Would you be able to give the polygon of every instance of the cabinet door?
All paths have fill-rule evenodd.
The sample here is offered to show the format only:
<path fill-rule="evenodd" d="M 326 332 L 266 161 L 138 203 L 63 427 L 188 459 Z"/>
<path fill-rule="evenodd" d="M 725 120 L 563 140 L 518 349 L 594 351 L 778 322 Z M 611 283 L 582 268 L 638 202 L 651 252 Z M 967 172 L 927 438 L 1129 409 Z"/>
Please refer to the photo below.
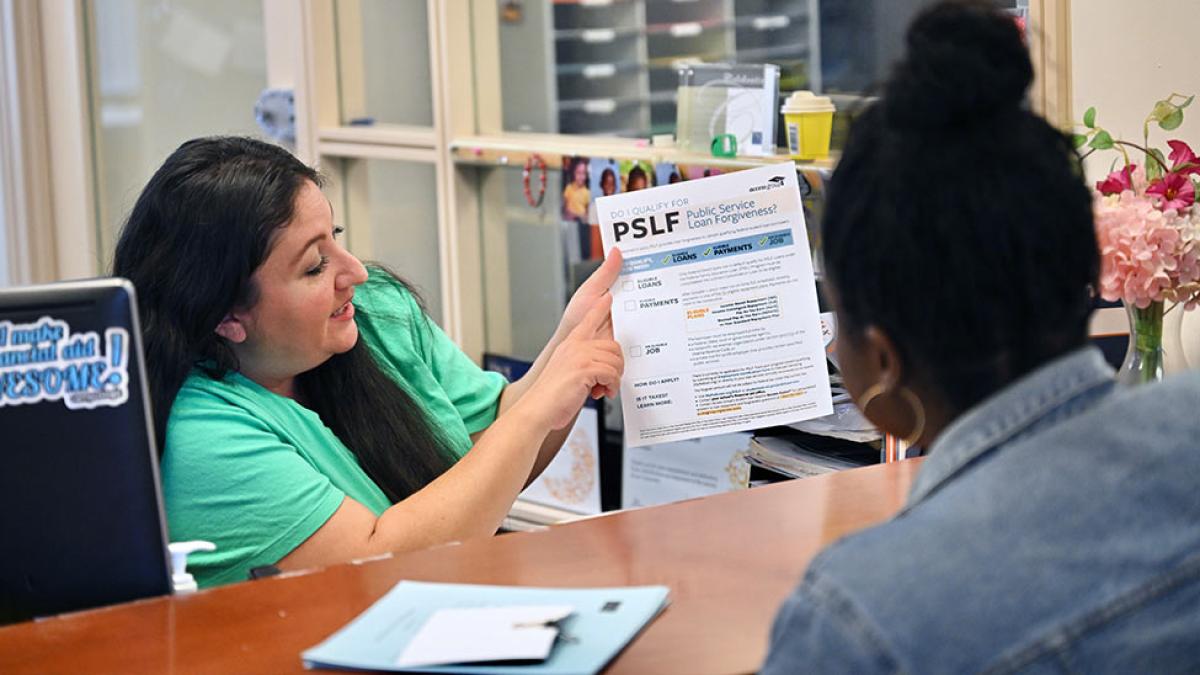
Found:
<path fill-rule="evenodd" d="M 239 0 L 175 0 L 166 4 L 155 0 L 93 0 L 83 3 L 83 22 L 93 151 L 97 261 L 100 271 L 108 268 L 116 235 L 144 184 L 169 153 L 190 138 L 214 134 L 260 135 L 255 119 L 254 104 L 267 83 L 262 3 Z"/>
<path fill-rule="evenodd" d="M 437 4 L 418 0 L 333 0 L 309 3 L 311 42 L 303 47 L 317 67 L 307 105 L 315 110 L 316 128 L 310 133 L 323 168 L 334 177 L 331 193 L 342 207 L 350 249 L 361 258 L 388 266 L 419 290 L 430 316 L 455 337 L 445 264 L 449 226 L 441 206 L 447 180 L 434 75 Z"/>
<path fill-rule="evenodd" d="M 333 6 L 336 29 L 340 125 L 366 125 L 377 124 L 433 127 L 433 114 L 428 9 L 425 2 L 409 0 L 337 0 Z"/>
<path fill-rule="evenodd" d="M 334 204 L 335 222 L 345 226 L 348 249 L 366 263 L 377 262 L 396 273 L 416 290 L 432 319 L 440 325 L 443 321 L 443 300 L 435 164 L 417 161 L 355 158 L 330 159 L 324 163 L 324 169 L 338 185 Z"/>

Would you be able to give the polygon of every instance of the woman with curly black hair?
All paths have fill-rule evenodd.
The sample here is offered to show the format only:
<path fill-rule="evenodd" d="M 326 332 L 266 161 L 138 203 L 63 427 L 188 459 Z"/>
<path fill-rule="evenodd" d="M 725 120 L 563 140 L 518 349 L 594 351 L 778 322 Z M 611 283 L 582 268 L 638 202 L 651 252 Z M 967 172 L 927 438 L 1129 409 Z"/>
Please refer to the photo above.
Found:
<path fill-rule="evenodd" d="M 1099 260 L 1089 194 L 1070 138 L 1027 109 L 1025 96 L 1034 72 L 1013 18 L 987 3 L 940 3 L 919 16 L 907 34 L 907 52 L 878 101 L 856 120 L 832 180 L 822 229 L 825 270 L 839 330 L 837 351 L 846 388 L 873 424 L 926 450 L 906 505 L 894 520 L 837 542 L 817 556 L 776 617 L 765 673 L 1188 672 L 1200 665 L 1200 454 L 1197 450 L 1200 380 L 1195 376 L 1128 393 L 1116 390 L 1111 369 L 1088 340 L 1088 323 Z"/>

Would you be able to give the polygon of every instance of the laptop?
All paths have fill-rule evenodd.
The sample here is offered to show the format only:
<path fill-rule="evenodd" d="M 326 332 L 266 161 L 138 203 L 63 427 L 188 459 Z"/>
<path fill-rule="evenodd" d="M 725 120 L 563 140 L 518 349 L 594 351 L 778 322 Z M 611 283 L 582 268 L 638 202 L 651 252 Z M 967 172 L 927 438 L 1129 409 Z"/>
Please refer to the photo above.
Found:
<path fill-rule="evenodd" d="M 152 417 L 149 404 L 135 294 L 132 284 L 122 279 L 99 279 L 0 289 L 0 624 L 171 592 L 170 569 Z"/>

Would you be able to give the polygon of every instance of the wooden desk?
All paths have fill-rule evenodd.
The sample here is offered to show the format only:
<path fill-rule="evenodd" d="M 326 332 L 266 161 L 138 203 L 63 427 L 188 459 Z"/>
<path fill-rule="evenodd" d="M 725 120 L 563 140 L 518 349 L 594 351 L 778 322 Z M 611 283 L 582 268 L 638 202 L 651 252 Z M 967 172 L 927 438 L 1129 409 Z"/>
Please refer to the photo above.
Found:
<path fill-rule="evenodd" d="M 824 545 L 848 533 L 888 518 L 901 506 L 921 460 L 911 460 L 571 523 L 540 532 L 506 535 L 412 553 L 357 565 L 340 565 L 312 573 L 247 582 L 180 597 L 157 598 L 0 629 L 0 673 L 198 672 L 263 673 L 302 672 L 301 653 L 359 614 L 401 579 L 496 584 L 557 586 L 668 585 L 671 604 L 609 667 L 610 673 L 752 673 L 762 662 L 775 609 L 796 583 L 811 557 Z"/>

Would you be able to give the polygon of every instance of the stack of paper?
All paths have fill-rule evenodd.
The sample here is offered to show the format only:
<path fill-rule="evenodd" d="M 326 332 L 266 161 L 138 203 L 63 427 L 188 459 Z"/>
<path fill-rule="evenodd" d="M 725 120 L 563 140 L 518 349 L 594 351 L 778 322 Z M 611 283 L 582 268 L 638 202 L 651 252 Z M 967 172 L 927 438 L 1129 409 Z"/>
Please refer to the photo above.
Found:
<path fill-rule="evenodd" d="M 834 412 L 830 415 L 794 423 L 787 426 L 802 432 L 861 443 L 878 442 L 882 437 L 881 433 L 865 418 L 846 393 L 838 394 L 834 388 Z"/>
<path fill-rule="evenodd" d="M 668 589 L 662 586 L 611 588 L 560 589 L 446 584 L 402 581 L 360 616 L 319 645 L 301 654 L 307 667 L 381 670 L 403 672 L 504 673 L 577 674 L 598 672 L 666 606 Z"/>
<path fill-rule="evenodd" d="M 518 498 L 514 503 L 507 516 L 501 524 L 501 529 L 511 531 L 532 531 L 544 529 L 550 525 L 567 522 L 586 517 L 586 515 L 520 498 Z"/>
<path fill-rule="evenodd" d="M 863 464 L 841 458 L 828 456 L 807 450 L 784 438 L 778 437 L 756 437 L 751 442 L 747 460 L 751 463 L 787 476 L 802 478 L 860 466 Z"/>

